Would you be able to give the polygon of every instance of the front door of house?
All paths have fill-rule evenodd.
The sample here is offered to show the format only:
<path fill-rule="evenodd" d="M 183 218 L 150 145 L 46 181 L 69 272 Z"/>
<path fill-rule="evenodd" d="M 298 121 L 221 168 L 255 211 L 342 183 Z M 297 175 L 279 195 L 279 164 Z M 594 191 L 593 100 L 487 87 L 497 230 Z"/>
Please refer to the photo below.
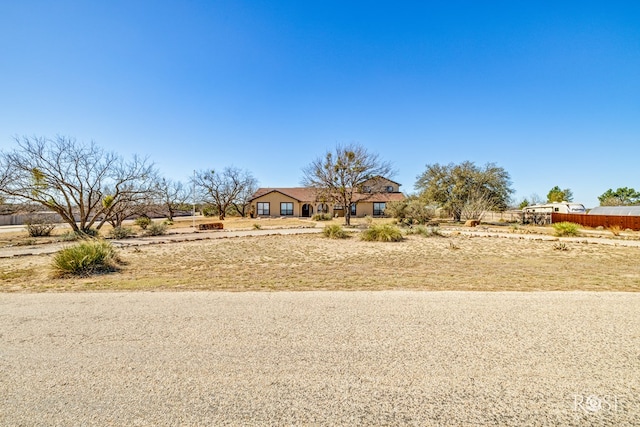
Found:
<path fill-rule="evenodd" d="M 313 207 L 309 204 L 304 204 L 302 207 L 302 217 L 311 217 L 313 213 Z"/>

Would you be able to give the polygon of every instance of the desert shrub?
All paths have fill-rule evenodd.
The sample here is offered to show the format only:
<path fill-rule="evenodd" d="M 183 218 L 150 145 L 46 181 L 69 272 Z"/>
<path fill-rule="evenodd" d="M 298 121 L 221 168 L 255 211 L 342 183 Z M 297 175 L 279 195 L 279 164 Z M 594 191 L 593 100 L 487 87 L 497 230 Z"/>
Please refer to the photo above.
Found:
<path fill-rule="evenodd" d="M 34 219 L 25 223 L 26 228 L 29 236 L 32 237 L 43 237 L 50 236 L 56 225 L 47 221 L 43 220 Z"/>
<path fill-rule="evenodd" d="M 332 219 L 332 218 L 331 214 L 327 213 L 317 213 L 319 214 L 314 214 L 311 219 L 314 221 L 328 221 Z"/>
<path fill-rule="evenodd" d="M 409 198 L 401 201 L 387 203 L 385 210 L 386 215 L 396 219 L 397 223 L 401 225 L 409 226 L 414 224 L 423 225 L 427 223 L 436 215 L 432 208 L 426 206 L 424 202 L 416 198 L 412 199 Z"/>
<path fill-rule="evenodd" d="M 202 207 L 202 212 L 203 216 L 208 217 L 212 217 L 220 215 L 219 214 L 216 206 L 210 205 L 206 205 Z"/>
<path fill-rule="evenodd" d="M 579 228 L 580 228 L 579 224 L 568 222 L 560 222 L 555 224 L 554 222 L 553 227 L 555 231 L 555 235 L 559 237 L 566 236 L 579 236 Z"/>
<path fill-rule="evenodd" d="M 129 227 L 128 227 L 121 226 L 113 228 L 109 233 L 110 238 L 118 239 L 124 239 L 130 237 L 134 234 L 133 230 Z"/>
<path fill-rule="evenodd" d="M 569 247 L 563 242 L 558 242 L 553 245 L 553 249 L 555 250 L 564 251 L 568 251 L 569 249 Z"/>
<path fill-rule="evenodd" d="M 331 224 L 333 225 L 328 225 L 324 227 L 323 231 L 323 235 L 326 237 L 334 239 L 342 239 L 348 237 L 348 235 L 344 230 L 342 226 L 337 224 Z"/>
<path fill-rule="evenodd" d="M 85 276 L 97 273 L 116 271 L 119 260 L 114 248 L 110 243 L 100 240 L 96 240 L 92 239 L 64 249 L 55 254 L 52 264 L 54 270 L 59 276 L 72 275 Z"/>
<path fill-rule="evenodd" d="M 408 228 L 405 232 L 405 234 L 410 235 L 419 235 L 425 237 L 444 237 L 444 235 L 439 229 L 439 227 L 427 226 L 418 225 L 413 227 Z"/>
<path fill-rule="evenodd" d="M 59 240 L 64 241 L 75 241 L 79 239 L 80 238 L 79 234 L 76 233 L 72 231 L 69 231 L 64 233 L 59 236 Z"/>
<path fill-rule="evenodd" d="M 620 236 L 621 231 L 622 233 L 622 228 L 618 225 L 612 225 L 614 226 L 609 226 L 608 229 L 614 236 Z"/>
<path fill-rule="evenodd" d="M 93 228 L 88 228 L 82 230 L 79 235 L 80 238 L 94 238 L 99 236 L 100 232 L 97 230 Z"/>
<path fill-rule="evenodd" d="M 148 226 L 152 223 L 152 220 L 147 216 L 143 215 L 135 219 L 134 224 L 141 228 L 142 230 L 146 230 Z"/>
<path fill-rule="evenodd" d="M 403 236 L 401 230 L 396 226 L 389 224 L 382 224 L 378 225 L 374 225 L 361 233 L 361 239 L 367 241 L 394 242 L 403 240 Z"/>
<path fill-rule="evenodd" d="M 146 227 L 145 231 L 145 235 L 152 236 L 157 236 L 166 234 L 167 228 L 167 224 L 163 222 L 150 222 L 150 224 Z"/>
<path fill-rule="evenodd" d="M 253 225 L 253 229 L 258 230 L 262 229 L 262 228 L 261 224 L 255 223 Z"/>

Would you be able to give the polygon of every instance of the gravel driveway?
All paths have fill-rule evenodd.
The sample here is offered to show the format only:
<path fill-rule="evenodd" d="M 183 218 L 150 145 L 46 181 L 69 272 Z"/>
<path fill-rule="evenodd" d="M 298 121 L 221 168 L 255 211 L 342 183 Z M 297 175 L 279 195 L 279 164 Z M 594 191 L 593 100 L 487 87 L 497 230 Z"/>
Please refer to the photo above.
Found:
<path fill-rule="evenodd" d="M 0 425 L 128 425 L 497 425 L 638 425 L 640 418 L 640 294 L 616 293 L 389 292 L 225 293 L 221 292 L 147 293 L 0 294 Z"/>

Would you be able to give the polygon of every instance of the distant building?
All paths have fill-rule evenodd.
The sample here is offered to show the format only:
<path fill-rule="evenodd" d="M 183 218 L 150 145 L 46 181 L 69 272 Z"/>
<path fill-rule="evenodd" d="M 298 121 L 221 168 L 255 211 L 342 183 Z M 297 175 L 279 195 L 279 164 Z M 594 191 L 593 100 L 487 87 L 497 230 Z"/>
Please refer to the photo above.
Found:
<path fill-rule="evenodd" d="M 316 189 L 307 187 L 294 187 L 290 188 L 259 188 L 250 199 L 251 210 L 253 217 L 280 217 L 284 216 L 301 217 L 310 217 L 317 213 L 322 213 L 341 217 L 345 215 L 344 206 L 327 201 L 321 198 Z M 354 195 L 354 203 L 351 208 L 351 217 L 362 217 L 366 216 L 379 217 L 383 216 L 387 203 L 404 200 L 404 195 L 399 191 L 400 184 L 386 178 L 381 177 L 364 184 Z"/>

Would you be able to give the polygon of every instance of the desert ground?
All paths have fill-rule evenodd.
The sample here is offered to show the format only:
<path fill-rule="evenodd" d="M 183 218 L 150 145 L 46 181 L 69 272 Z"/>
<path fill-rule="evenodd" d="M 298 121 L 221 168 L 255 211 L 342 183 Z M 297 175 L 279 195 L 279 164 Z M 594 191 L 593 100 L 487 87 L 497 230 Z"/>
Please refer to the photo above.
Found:
<path fill-rule="evenodd" d="M 152 241 L 137 242 L 129 239 L 118 242 L 122 264 L 118 272 L 84 278 L 56 278 L 50 268 L 52 253 L 30 256 L 0 258 L 0 291 L 165 290 L 222 290 L 235 291 L 258 290 L 372 290 L 395 289 L 430 290 L 523 291 L 575 290 L 592 291 L 640 291 L 640 243 L 636 235 L 616 240 L 605 236 L 555 239 L 548 234 L 504 227 L 494 230 L 467 232 L 458 228 L 441 227 L 443 236 L 423 237 L 419 235 L 408 235 L 404 241 L 393 243 L 364 242 L 360 240 L 356 229 L 349 239 L 335 240 L 322 237 L 319 233 L 251 236 L 236 238 L 221 238 L 232 235 L 233 226 L 228 231 L 178 234 L 159 237 Z M 292 229 L 293 222 L 263 221 L 259 230 L 236 228 L 246 233 L 268 233 L 270 227 L 288 229 L 287 233 L 301 231 L 320 231 L 314 223 L 304 222 Z M 34 250 L 48 245 L 34 245 Z M 61 247 L 73 243 L 57 243 Z M 25 246 L 14 246 L 15 251 Z"/>
<path fill-rule="evenodd" d="M 640 417 L 640 294 L 615 292 L 426 292 L 409 291 L 207 292 L 91 292 L 0 294 L 0 424 L 31 426 L 297 425 L 534 426 L 634 426 Z"/>
<path fill-rule="evenodd" d="M 3 254 L 25 248 L 40 255 L 0 257 L 0 425 L 421 425 L 518 425 L 633 426 L 640 417 L 640 243 L 636 235 L 618 236 L 591 233 L 575 238 L 555 238 L 548 233 L 517 228 L 468 230 L 443 227 L 442 236 L 409 235 L 400 243 L 361 242 L 356 228 L 347 240 L 328 240 L 307 224 L 263 222 L 252 231 L 240 226 L 224 232 L 175 233 L 155 238 L 115 241 L 122 263 L 118 272 L 82 278 L 57 278 L 49 267 L 56 248 L 72 243 L 22 242 L 23 237 L 7 236 Z"/>

